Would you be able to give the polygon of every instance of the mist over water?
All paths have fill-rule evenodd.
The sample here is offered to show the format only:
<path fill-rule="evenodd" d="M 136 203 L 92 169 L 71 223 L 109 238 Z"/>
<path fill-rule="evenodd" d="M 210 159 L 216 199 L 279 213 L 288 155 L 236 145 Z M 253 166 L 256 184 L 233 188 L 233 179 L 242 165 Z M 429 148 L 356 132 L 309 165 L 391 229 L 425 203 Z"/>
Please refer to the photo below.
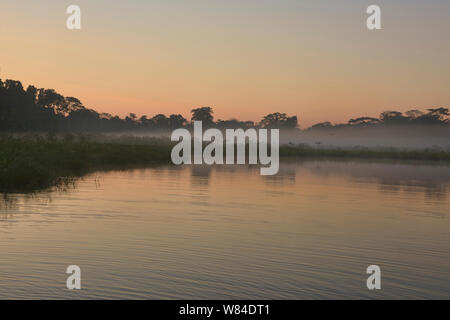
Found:
<path fill-rule="evenodd" d="M 433 149 L 445 151 L 450 151 L 450 126 L 444 126 L 411 125 L 405 126 L 401 125 L 397 126 L 392 126 L 368 127 L 357 127 L 298 130 L 294 130 L 280 129 L 280 145 L 292 145 L 304 144 L 319 148 L 349 148 L 360 147 L 374 149 L 392 148 L 400 150 L 418 150 Z M 114 142 L 136 142 L 135 138 L 145 139 L 141 141 L 143 142 L 147 139 L 159 139 L 162 141 L 170 141 L 171 131 L 165 130 L 160 131 L 120 132 L 105 133 L 92 135 L 95 140 Z"/>
<path fill-rule="evenodd" d="M 3 195 L 0 207 L 0 298 L 92 298 L 171 299 L 175 298 L 208 299 L 234 298 L 241 299 L 366 298 L 450 298 L 450 248 L 448 240 L 450 235 L 450 167 L 419 162 L 363 161 L 300 161 L 281 162 L 280 173 L 275 176 L 260 176 L 257 166 L 161 166 L 145 169 L 96 173 L 86 176 L 65 189 L 27 195 L 17 194 Z M 82 272 L 82 291 L 65 290 L 66 267 L 72 264 L 80 265 Z M 380 265 L 382 272 L 382 290 L 374 292 L 366 289 L 366 267 L 372 264 Z"/>
<path fill-rule="evenodd" d="M 448 151 L 450 150 L 450 126 L 438 126 L 400 125 L 396 126 L 390 125 L 391 126 L 369 127 L 331 128 L 323 129 L 305 130 L 300 132 L 290 131 L 282 131 L 281 140 L 282 144 L 292 143 L 296 144 L 303 143 L 318 147 L 357 147 L 380 148 L 395 148 L 405 150 L 422 150 L 428 148 L 441 148 Z"/>

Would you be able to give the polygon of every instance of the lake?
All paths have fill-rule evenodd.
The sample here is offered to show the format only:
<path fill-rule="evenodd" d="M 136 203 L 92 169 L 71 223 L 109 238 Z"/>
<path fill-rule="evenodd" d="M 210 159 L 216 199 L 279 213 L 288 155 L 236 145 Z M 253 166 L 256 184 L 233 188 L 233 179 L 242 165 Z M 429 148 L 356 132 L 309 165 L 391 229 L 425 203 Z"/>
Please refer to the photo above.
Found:
<path fill-rule="evenodd" d="M 0 298 L 119 299 L 335 299 L 344 298 L 397 299 L 450 298 L 450 166 L 422 163 L 318 160 L 281 162 L 278 176 L 260 176 L 258 167 L 240 166 L 164 166 L 133 170 L 101 172 L 88 175 L 67 186 L 30 195 L 18 194 L 3 195 L 0 204 Z M 81 290 L 66 290 L 66 267 L 77 264 L 81 269 Z M 377 264 L 381 269 L 381 290 L 368 290 L 366 286 L 366 267 Z"/>

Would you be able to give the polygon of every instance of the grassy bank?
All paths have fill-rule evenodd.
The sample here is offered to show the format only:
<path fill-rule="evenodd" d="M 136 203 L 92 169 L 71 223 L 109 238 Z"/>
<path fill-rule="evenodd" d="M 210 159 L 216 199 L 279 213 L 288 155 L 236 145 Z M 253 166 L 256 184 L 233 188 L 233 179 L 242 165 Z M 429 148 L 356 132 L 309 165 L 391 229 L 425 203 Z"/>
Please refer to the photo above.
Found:
<path fill-rule="evenodd" d="M 0 139 L 0 192 L 23 192 L 43 189 L 58 184 L 64 178 L 77 177 L 92 171 L 109 167 L 118 168 L 127 166 L 142 165 L 160 162 L 170 162 L 170 145 L 158 144 L 148 145 L 140 144 L 108 143 L 67 139 L 29 138 L 17 138 L 5 137 Z"/>
<path fill-rule="evenodd" d="M 115 139 L 107 140 L 68 136 L 66 137 L 53 138 L 34 136 L 36 137 L 0 137 L 0 192 L 28 192 L 47 188 L 62 183 L 66 179 L 78 177 L 95 170 L 143 166 L 155 163 L 170 163 L 171 146 L 167 141 L 137 138 Z M 336 148 L 316 148 L 305 145 L 281 146 L 280 151 L 280 157 L 342 158 L 394 159 L 403 160 L 430 160 L 450 162 L 450 151 L 432 149 L 420 151 L 401 151 L 394 149 L 386 149 L 378 150 L 363 148 L 342 149 Z"/>
<path fill-rule="evenodd" d="M 435 149 L 413 150 L 401 150 L 393 148 L 379 148 L 377 149 L 361 147 L 347 148 L 317 148 L 306 145 L 300 145 L 296 146 L 280 146 L 280 157 L 303 157 L 326 158 L 353 158 L 376 159 L 410 160 L 442 161 L 446 162 L 450 161 L 450 151 L 434 148 Z"/>

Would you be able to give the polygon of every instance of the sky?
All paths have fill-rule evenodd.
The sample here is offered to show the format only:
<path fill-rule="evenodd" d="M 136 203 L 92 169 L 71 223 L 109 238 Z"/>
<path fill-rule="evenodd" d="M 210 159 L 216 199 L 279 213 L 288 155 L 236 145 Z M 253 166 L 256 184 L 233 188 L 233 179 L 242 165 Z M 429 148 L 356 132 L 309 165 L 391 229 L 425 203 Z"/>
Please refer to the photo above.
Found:
<path fill-rule="evenodd" d="M 235 118 L 258 121 L 267 113 L 280 112 L 298 116 L 301 128 L 325 121 L 339 123 L 362 115 L 375 116 L 386 110 L 406 111 L 414 108 L 423 109 L 436 106 L 450 106 L 450 0 L 370 0 L 296 0 L 154 0 L 132 0 L 124 1 L 102 0 L 2 0 L 0 4 L 0 78 L 20 80 L 25 85 L 33 84 L 37 87 L 52 88 L 64 95 L 77 97 L 89 108 L 122 116 L 132 112 L 138 115 L 147 115 L 181 113 L 187 118 L 192 107 L 211 106 L 215 111 L 215 119 Z M 381 7 L 382 30 L 368 30 L 366 26 L 366 7 L 374 3 Z M 66 29 L 66 8 L 72 4 L 80 5 L 82 15 L 82 30 Z"/>

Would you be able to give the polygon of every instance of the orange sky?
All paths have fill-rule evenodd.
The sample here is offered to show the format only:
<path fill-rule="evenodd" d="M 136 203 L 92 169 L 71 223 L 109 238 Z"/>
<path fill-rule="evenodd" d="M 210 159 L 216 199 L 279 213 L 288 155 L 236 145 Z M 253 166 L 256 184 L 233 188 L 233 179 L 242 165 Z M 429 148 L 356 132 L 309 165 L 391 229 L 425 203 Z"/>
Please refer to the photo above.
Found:
<path fill-rule="evenodd" d="M 434 106 L 450 106 L 450 40 L 450 5 L 448 1 L 381 1 L 383 30 L 369 31 L 365 28 L 366 10 L 371 1 L 334 1 L 254 0 L 240 1 L 198 0 L 188 1 L 151 1 L 135 0 L 124 2 L 102 0 L 94 1 L 20 0 L 0 4 L 0 37 L 2 41 L 0 55 L 1 79 L 10 78 L 40 87 L 53 88 L 64 95 L 77 97 L 88 107 L 122 116 L 131 112 L 151 116 L 158 113 L 181 113 L 188 118 L 190 108 L 198 106 L 213 106 L 216 119 L 236 117 L 245 120 L 258 120 L 267 113 L 278 111 L 298 115 L 302 127 L 325 121 L 339 122 L 363 115 L 376 116 L 382 111 L 392 109 L 403 111 Z M 73 3 L 80 5 L 82 12 L 82 31 L 66 30 L 66 7 Z"/>

